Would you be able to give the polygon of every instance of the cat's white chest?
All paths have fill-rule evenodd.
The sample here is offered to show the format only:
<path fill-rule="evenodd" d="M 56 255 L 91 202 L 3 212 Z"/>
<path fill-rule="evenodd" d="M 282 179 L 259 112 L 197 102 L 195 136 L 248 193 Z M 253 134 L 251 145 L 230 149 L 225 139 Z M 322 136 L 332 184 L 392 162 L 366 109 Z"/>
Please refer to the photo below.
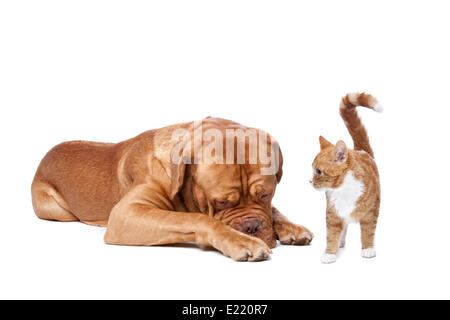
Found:
<path fill-rule="evenodd" d="M 364 192 L 364 185 L 361 180 L 356 179 L 352 171 L 349 171 L 346 175 L 344 179 L 343 183 L 339 188 L 333 189 L 328 189 L 326 192 L 328 200 L 333 204 L 335 208 L 338 215 L 347 223 L 352 221 L 350 216 L 355 209 L 358 201 Z"/>

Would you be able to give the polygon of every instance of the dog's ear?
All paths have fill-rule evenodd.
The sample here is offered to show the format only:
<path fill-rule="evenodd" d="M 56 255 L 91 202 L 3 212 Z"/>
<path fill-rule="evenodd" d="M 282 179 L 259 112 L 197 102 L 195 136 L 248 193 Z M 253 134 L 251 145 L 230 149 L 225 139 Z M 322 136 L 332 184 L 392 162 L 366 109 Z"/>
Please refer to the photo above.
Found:
<path fill-rule="evenodd" d="M 172 139 L 176 138 L 178 141 L 172 148 L 170 155 L 171 160 L 170 169 L 170 178 L 169 197 L 172 201 L 183 186 L 187 164 L 191 164 L 191 140 L 189 132 L 183 129 L 177 129 L 172 135 Z"/>
<path fill-rule="evenodd" d="M 278 148 L 279 157 L 278 170 L 276 174 L 277 182 L 279 183 L 282 177 L 283 173 L 282 167 L 283 165 L 283 158 L 282 153 L 280 148 Z"/>
<path fill-rule="evenodd" d="M 179 163 L 173 163 L 172 161 L 171 168 L 171 181 L 170 192 L 169 196 L 171 200 L 173 200 L 178 192 L 180 191 L 183 185 L 186 168 L 186 163 L 184 158 L 180 158 L 180 159 Z"/>

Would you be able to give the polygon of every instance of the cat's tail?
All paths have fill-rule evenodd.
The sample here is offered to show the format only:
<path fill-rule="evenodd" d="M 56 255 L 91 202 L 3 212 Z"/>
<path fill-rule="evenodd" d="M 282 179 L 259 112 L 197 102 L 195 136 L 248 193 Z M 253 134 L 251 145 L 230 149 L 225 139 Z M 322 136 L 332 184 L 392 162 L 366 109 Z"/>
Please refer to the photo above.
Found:
<path fill-rule="evenodd" d="M 363 150 L 372 156 L 374 156 L 372 148 L 371 148 L 367 132 L 358 115 L 355 107 L 360 106 L 365 107 L 381 113 L 384 109 L 372 95 L 364 93 L 351 93 L 342 98 L 340 106 L 340 113 L 349 132 L 352 137 L 354 144 L 354 150 Z"/>

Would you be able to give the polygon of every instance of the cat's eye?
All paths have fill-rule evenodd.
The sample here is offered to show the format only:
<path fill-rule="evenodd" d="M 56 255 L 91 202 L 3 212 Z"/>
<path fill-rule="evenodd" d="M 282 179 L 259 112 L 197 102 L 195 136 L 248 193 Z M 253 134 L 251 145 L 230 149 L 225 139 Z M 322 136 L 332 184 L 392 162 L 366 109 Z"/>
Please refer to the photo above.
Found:
<path fill-rule="evenodd" d="M 322 173 L 322 171 L 318 169 L 316 169 L 316 173 L 317 175 L 321 175 Z"/>

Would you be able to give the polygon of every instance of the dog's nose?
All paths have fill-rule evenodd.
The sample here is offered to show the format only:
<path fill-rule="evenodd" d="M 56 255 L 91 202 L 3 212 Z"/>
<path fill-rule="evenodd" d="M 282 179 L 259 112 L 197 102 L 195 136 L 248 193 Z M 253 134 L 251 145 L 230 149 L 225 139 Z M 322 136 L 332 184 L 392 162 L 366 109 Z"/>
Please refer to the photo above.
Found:
<path fill-rule="evenodd" d="M 262 226 L 262 221 L 258 219 L 251 219 L 244 221 L 242 224 L 242 231 L 247 234 L 253 234 L 260 230 Z"/>

